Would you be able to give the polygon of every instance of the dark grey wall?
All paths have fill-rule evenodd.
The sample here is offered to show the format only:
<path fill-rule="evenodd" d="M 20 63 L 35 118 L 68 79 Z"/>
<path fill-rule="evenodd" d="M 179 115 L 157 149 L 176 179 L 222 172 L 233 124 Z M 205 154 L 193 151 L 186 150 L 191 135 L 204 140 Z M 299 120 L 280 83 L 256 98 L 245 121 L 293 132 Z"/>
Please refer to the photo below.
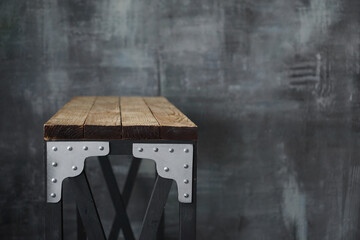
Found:
<path fill-rule="evenodd" d="M 74 95 L 162 95 L 167 97 L 199 125 L 198 215 L 198 239 L 287 239 L 300 240 L 311 239 L 346 240 L 359 239 L 360 173 L 359 159 L 360 93 L 360 2 L 356 0 L 191 0 L 34 0 L 30 1 L 0 0 L 0 137 L 0 239 L 43 239 L 43 210 L 42 124 Z M 102 177 L 94 160 L 90 177 L 95 184 L 96 198 L 109 203 L 101 212 L 107 232 L 111 223 L 112 209 L 106 191 L 101 187 Z M 168 211 L 167 237 L 176 239 L 176 198 L 173 191 Z M 139 183 L 150 185 L 151 171 L 143 170 L 135 195 L 145 197 L 150 192 Z M 114 160 L 120 183 L 129 162 Z M 130 209 L 139 226 L 142 207 L 133 204 Z M 73 223 L 74 217 L 69 214 L 68 221 Z M 70 204 L 66 212 L 72 213 Z"/>

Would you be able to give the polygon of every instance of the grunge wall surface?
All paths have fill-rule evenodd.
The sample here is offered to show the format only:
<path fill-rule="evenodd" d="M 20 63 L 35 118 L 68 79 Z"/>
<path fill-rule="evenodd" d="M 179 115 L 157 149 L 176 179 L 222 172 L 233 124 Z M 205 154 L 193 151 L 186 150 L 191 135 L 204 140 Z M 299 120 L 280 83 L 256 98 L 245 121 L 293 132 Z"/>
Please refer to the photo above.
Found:
<path fill-rule="evenodd" d="M 360 173 L 360 146 L 360 2 L 356 0 L 192 0 L 34 0 L 30 1 L 0 0 L 0 210 L 0 239 L 43 239 L 44 209 L 44 188 L 42 124 L 72 97 L 78 95 L 162 95 L 167 97 L 194 121 L 199 127 L 198 202 L 198 239 L 306 240 L 345 240 L 359 239 Z M 106 231 L 110 228 L 112 220 L 111 202 L 102 184 L 102 175 L 95 162 L 89 165 L 96 198 L 104 207 L 101 213 Z M 176 199 L 173 190 L 167 212 L 166 235 L 168 239 L 177 239 Z M 152 178 L 151 166 L 145 167 L 140 174 L 134 197 L 148 196 Z M 140 226 L 144 208 L 136 205 L 128 206 L 136 226 Z M 121 184 L 129 162 L 112 159 Z M 73 208 L 68 204 L 66 222 L 75 223 Z M 76 237 L 68 225 L 68 237 Z"/>

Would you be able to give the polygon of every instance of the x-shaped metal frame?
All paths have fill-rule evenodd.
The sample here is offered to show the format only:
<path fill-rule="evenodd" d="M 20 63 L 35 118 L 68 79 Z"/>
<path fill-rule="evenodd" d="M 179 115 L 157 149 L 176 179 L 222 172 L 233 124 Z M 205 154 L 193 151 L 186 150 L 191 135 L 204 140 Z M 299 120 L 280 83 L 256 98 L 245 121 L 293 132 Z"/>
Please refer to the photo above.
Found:
<path fill-rule="evenodd" d="M 121 228 L 126 240 L 135 240 L 126 210 L 139 166 L 142 158 L 149 158 L 155 161 L 158 173 L 148 206 L 145 215 L 139 240 L 156 239 L 159 227 L 163 219 L 163 212 L 173 179 L 177 182 L 180 208 L 180 234 L 179 239 L 196 239 L 196 142 L 185 141 L 143 141 L 113 140 L 107 145 L 103 142 L 69 142 L 65 149 L 63 143 L 60 150 L 58 146 L 60 142 L 47 142 L 45 149 L 45 161 L 47 172 L 47 189 L 46 234 L 45 239 L 63 239 L 62 226 L 62 205 L 61 192 L 53 193 L 59 190 L 58 186 L 54 187 L 58 180 L 50 175 L 55 175 L 63 180 L 67 175 L 77 204 L 78 226 L 78 239 L 106 239 L 97 210 L 86 175 L 85 171 L 81 171 L 83 166 L 74 159 L 70 160 L 71 156 L 70 152 L 74 150 L 73 144 L 79 151 L 79 146 L 83 144 L 81 156 L 99 156 L 99 160 L 112 201 L 115 208 L 116 214 L 108 239 L 117 239 Z M 135 156 L 132 161 L 122 194 L 117 185 L 116 179 L 107 155 L 131 155 Z M 69 159 L 60 163 L 56 162 L 54 166 L 54 156 L 60 151 Z M 61 173 L 54 171 L 54 167 L 65 165 L 65 161 L 67 165 L 66 170 Z M 77 175 L 73 174 L 78 170 L 78 164 L 81 168 Z M 71 165 L 72 172 L 66 172 Z M 87 151 L 93 150 L 92 155 Z"/>

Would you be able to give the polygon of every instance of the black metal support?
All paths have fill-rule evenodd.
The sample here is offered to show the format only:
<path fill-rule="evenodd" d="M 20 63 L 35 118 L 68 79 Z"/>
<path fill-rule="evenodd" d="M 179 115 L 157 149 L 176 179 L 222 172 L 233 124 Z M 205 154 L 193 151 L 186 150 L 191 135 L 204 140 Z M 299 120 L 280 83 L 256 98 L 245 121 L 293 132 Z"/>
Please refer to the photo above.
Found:
<path fill-rule="evenodd" d="M 117 184 L 115 176 L 108 157 L 99 157 L 100 165 L 102 169 L 106 183 L 110 192 L 110 195 L 116 211 L 116 215 L 110 232 L 109 239 L 113 240 L 117 239 L 121 228 L 126 240 L 135 240 L 126 210 L 131 194 L 141 161 L 141 159 L 133 158 L 123 190 L 121 194 Z M 92 240 L 105 240 L 106 238 L 86 175 L 85 171 L 76 177 L 69 178 L 69 185 L 71 188 L 77 204 L 78 239 L 83 240 L 87 239 Z M 157 175 L 151 197 L 145 214 L 139 239 L 142 240 L 161 240 L 164 236 L 164 209 L 173 180 L 163 178 Z M 192 188 L 192 203 L 179 203 L 180 233 L 180 240 L 196 240 L 196 173 L 197 165 L 196 142 L 188 141 L 174 141 L 150 140 L 149 143 L 185 143 L 194 145 L 193 171 Z M 57 203 L 46 203 L 46 220 L 45 235 L 46 240 L 63 240 L 63 203 L 62 199 Z M 111 155 L 132 155 L 132 143 L 143 143 L 143 141 L 119 140 L 110 141 Z M 45 172 L 46 170 L 46 146 L 45 148 Z"/>
<path fill-rule="evenodd" d="M 139 168 L 141 163 L 141 159 L 133 157 L 129 170 L 124 186 L 122 194 L 122 196 L 124 203 L 125 207 L 127 207 L 133 188 Z M 120 220 L 121 222 L 121 216 L 117 214 L 112 225 L 111 230 L 109 236 L 109 240 L 116 240 L 118 237 L 119 233 L 121 229 L 121 225 Z"/>
<path fill-rule="evenodd" d="M 78 207 L 76 207 L 76 211 L 77 225 L 77 239 L 80 240 L 86 240 L 86 232 L 82 222 Z"/>
<path fill-rule="evenodd" d="M 153 189 L 153 190 L 144 218 L 141 232 L 139 240 L 155 240 L 157 236 L 158 229 L 160 224 L 164 209 L 168 196 L 173 180 L 163 178 L 158 175 Z"/>
<path fill-rule="evenodd" d="M 74 195 L 75 201 L 76 201 L 81 219 L 86 231 L 86 234 L 89 240 L 104 240 L 106 239 L 100 219 L 98 213 L 88 181 L 85 172 L 76 177 L 69 178 L 69 185 L 71 188 Z"/>
<path fill-rule="evenodd" d="M 124 236 L 126 240 L 135 240 L 135 239 L 126 210 L 126 206 L 119 189 L 116 180 L 114 173 L 112 169 L 111 164 L 107 156 L 103 157 L 99 157 L 100 165 L 104 174 L 104 177 L 109 190 L 112 201 L 116 211 L 116 219 L 118 222 L 115 228 L 119 229 L 118 231 L 112 230 L 110 234 L 109 239 L 117 239 L 120 227 L 122 228 Z"/>
<path fill-rule="evenodd" d="M 141 163 L 141 159 L 133 157 L 132 160 L 124 186 L 123 191 L 123 197 L 125 205 L 127 206 L 132 192 L 137 175 Z"/>
<path fill-rule="evenodd" d="M 46 212 L 45 219 L 46 223 L 45 228 L 45 239 L 48 240 L 62 240 L 63 238 L 63 207 L 62 200 L 61 200 L 57 203 L 47 203 L 46 206 Z"/>
<path fill-rule="evenodd" d="M 196 238 L 196 203 L 192 202 L 194 203 L 179 203 L 179 207 L 180 225 L 180 235 L 179 239 L 182 240 L 195 240 Z"/>
<path fill-rule="evenodd" d="M 165 236 L 165 211 L 163 211 L 163 214 L 161 218 L 157 233 L 157 238 L 155 239 L 159 240 L 163 240 Z"/>
<path fill-rule="evenodd" d="M 165 236 L 165 209 L 162 214 L 161 220 L 158 228 L 157 235 L 157 240 L 163 240 Z M 154 169 L 155 171 L 155 183 L 158 176 L 158 174 L 156 170 L 156 164 Z"/>

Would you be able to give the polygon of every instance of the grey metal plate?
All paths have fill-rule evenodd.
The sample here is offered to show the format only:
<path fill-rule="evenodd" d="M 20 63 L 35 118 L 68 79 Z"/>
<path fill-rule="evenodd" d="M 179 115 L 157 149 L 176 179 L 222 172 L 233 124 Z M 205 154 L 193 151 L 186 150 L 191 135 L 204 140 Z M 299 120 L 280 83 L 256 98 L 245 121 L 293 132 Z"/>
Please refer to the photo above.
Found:
<path fill-rule="evenodd" d="M 109 154 L 109 142 L 95 142 L 91 141 L 87 142 L 81 142 L 77 141 L 71 142 L 67 141 L 65 142 L 58 141 L 54 142 L 47 142 L 47 202 L 52 203 L 56 203 L 61 199 L 61 195 L 62 183 L 65 178 L 78 176 L 82 172 L 84 168 L 84 162 L 87 157 L 96 156 L 104 156 Z"/>
<path fill-rule="evenodd" d="M 192 193 L 193 149 L 193 144 L 166 144 L 134 143 L 133 146 L 133 156 L 139 158 L 144 158 L 154 160 L 156 163 L 156 168 L 159 175 L 164 178 L 173 179 L 177 183 L 178 193 L 178 198 L 179 202 L 186 203 L 192 203 Z"/>

